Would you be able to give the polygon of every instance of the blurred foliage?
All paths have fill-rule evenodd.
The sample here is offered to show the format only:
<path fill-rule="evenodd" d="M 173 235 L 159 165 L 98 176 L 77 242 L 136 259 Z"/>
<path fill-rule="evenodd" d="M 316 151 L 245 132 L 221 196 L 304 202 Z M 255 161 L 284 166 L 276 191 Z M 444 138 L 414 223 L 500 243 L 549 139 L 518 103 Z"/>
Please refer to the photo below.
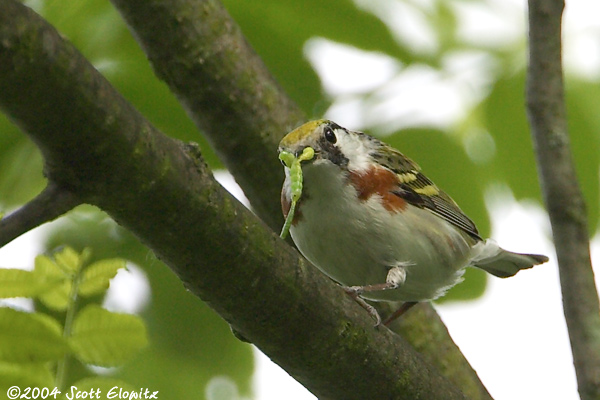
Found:
<path fill-rule="evenodd" d="M 80 254 L 69 247 L 63 247 L 51 256 L 39 255 L 35 258 L 35 268 L 31 271 L 19 269 L 0 269 L 0 298 L 32 298 L 61 315 L 60 320 L 40 311 L 28 312 L 0 306 L 0 384 L 3 389 L 14 385 L 17 381 L 23 383 L 23 388 L 33 386 L 49 388 L 54 388 L 52 395 L 56 398 L 56 390 L 64 390 L 74 384 L 73 380 L 65 381 L 67 363 L 72 360 L 91 366 L 117 367 L 125 363 L 148 344 L 146 328 L 142 319 L 135 315 L 111 312 L 93 303 L 80 308 L 81 299 L 102 295 L 108 290 L 110 281 L 114 278 L 119 270 L 125 268 L 125 261 L 120 259 L 107 259 L 88 264 L 91 252 L 87 247 Z M 102 382 L 101 377 L 97 377 L 96 382 Z M 38 397 L 34 391 L 32 398 Z"/>
<path fill-rule="evenodd" d="M 524 92 L 526 49 L 524 31 L 511 40 L 501 36 L 485 41 L 491 35 L 464 34 L 465 24 L 461 10 L 471 7 L 505 18 L 510 14 L 498 12 L 498 3 L 476 0 L 353 0 L 299 1 L 291 0 L 267 0 L 256 2 L 241 0 L 223 0 L 226 6 L 252 45 L 291 97 L 311 116 L 319 117 L 331 105 L 338 106 L 349 99 L 360 105 L 360 118 L 347 112 L 349 123 L 338 117 L 337 122 L 344 126 L 366 130 L 378 134 L 420 164 L 429 177 L 452 196 L 478 225 L 484 236 L 490 233 L 490 223 L 483 199 L 485 190 L 493 183 L 506 183 L 518 199 L 530 198 L 540 201 L 540 193 L 525 110 Z M 48 247 L 67 244 L 79 250 L 86 245 L 98 250 L 98 257 L 123 257 L 142 267 L 147 274 L 152 291 L 152 303 L 142 312 L 148 324 L 151 344 L 134 363 L 118 372 L 119 377 L 141 386 L 155 387 L 174 398 L 188 398 L 215 375 L 226 375 L 235 380 L 243 394 L 249 393 L 252 362 L 250 348 L 234 339 L 225 323 L 206 306 L 185 291 L 182 284 L 142 245 L 95 210 L 83 208 L 55 230 L 49 240 Z M 179 139 L 199 142 L 210 165 L 215 168 L 221 165 L 167 87 L 156 79 L 146 59 L 118 14 L 106 0 L 29 0 L 28 4 L 45 17 L 63 34 L 151 121 L 164 132 Z M 443 80 L 454 80 L 465 68 L 449 68 L 449 60 L 458 54 L 482 54 L 487 61 L 472 76 L 468 73 L 453 89 L 461 94 L 474 93 L 467 102 L 461 103 L 461 116 L 445 123 L 400 123 L 421 112 L 435 116 L 436 110 L 426 106 L 417 112 L 403 110 L 402 102 L 393 110 L 399 114 L 385 120 L 375 116 L 379 106 L 391 101 L 383 96 L 395 79 L 405 76 L 409 66 L 425 66 Z M 598 226 L 599 210 L 600 117 L 595 105 L 600 92 L 600 83 L 566 72 L 566 95 L 574 158 L 588 206 L 592 234 Z M 400 67 L 388 82 L 370 89 L 342 94 L 328 92 L 306 56 L 305 42 L 315 36 L 388 57 Z M 13 208 L 28 200 L 43 188 L 42 161 L 35 147 L 5 118 L 0 116 L 0 207 Z M 485 274 L 469 270 L 466 282 L 452 290 L 448 297 L 464 299 L 480 296 L 485 286 Z M 506 19 L 506 25 L 525 26 L 525 22 Z M 399 92 L 396 96 L 410 96 L 423 88 L 417 87 L 414 92 Z M 512 10 L 522 19 L 524 10 Z M 439 104 L 433 91 L 430 102 Z M 518 7 L 512 2 L 505 7 Z"/>

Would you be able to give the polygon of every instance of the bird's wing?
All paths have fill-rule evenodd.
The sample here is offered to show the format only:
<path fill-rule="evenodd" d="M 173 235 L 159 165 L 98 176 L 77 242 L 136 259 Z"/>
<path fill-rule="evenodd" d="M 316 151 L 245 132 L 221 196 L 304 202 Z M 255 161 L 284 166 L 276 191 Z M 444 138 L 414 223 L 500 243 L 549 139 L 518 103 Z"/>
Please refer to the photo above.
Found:
<path fill-rule="evenodd" d="M 397 189 L 391 192 L 401 197 L 409 203 L 413 205 L 430 211 L 463 231 L 470 236 L 477 240 L 482 240 L 474 223 L 468 218 L 451 197 L 441 190 L 428 178 L 422 173 L 419 166 L 414 162 L 395 149 L 381 142 L 384 147 L 375 152 L 370 154 L 373 159 L 396 174 L 398 181 Z"/>

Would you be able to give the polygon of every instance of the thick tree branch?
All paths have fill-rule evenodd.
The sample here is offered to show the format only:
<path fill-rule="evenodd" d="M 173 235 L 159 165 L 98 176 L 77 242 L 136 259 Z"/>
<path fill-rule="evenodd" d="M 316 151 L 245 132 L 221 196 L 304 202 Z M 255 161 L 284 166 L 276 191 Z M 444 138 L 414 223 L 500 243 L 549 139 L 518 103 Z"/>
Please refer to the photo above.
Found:
<path fill-rule="evenodd" d="M 403 339 L 385 329 L 374 330 L 369 316 L 334 284 L 306 262 L 214 181 L 195 146 L 182 144 L 161 134 L 118 94 L 71 45 L 66 44 L 54 29 L 17 1 L 3 0 L 0 4 L 0 106 L 22 127 L 41 149 L 46 163 L 46 174 L 51 181 L 67 189 L 81 200 L 101 207 L 117 221 L 134 233 L 171 267 L 189 289 L 209 304 L 238 330 L 319 397 L 346 399 L 383 398 L 407 399 L 422 398 L 462 399 L 463 394 L 420 358 Z"/>
<path fill-rule="evenodd" d="M 529 0 L 529 21 L 530 55 L 527 90 L 528 111 L 538 163 L 539 174 L 545 200 L 550 216 L 559 265 L 564 311 L 569 333 L 581 399 L 600 399 L 600 308 L 591 265 L 586 211 L 582 194 L 579 187 L 570 150 L 564 101 L 561 59 L 561 22 L 564 5 L 563 0 Z"/>
<path fill-rule="evenodd" d="M 30 202 L 0 220 L 0 247 L 1 247 L 23 234 L 38 226 L 51 221 L 64 214 L 81 203 L 73 194 L 51 182 L 44 190 Z"/>
<path fill-rule="evenodd" d="M 111 0 L 124 17 L 150 60 L 158 77 L 165 81 L 177 96 L 199 128 L 204 132 L 216 152 L 243 189 L 258 216 L 277 232 L 283 222 L 279 202 L 280 185 L 282 181 L 281 166 L 276 156 L 277 145 L 284 133 L 299 125 L 306 118 L 301 110 L 286 95 L 245 40 L 239 28 L 218 0 Z"/>

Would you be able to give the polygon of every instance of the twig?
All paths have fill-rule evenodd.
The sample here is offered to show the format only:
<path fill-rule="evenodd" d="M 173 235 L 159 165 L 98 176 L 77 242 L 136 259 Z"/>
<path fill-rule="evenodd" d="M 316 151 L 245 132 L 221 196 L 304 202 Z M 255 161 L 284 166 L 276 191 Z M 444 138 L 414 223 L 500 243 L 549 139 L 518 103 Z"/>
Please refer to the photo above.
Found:
<path fill-rule="evenodd" d="M 38 226 L 51 221 L 64 214 L 81 203 L 72 193 L 50 182 L 48 185 L 39 195 L 19 209 L 0 220 L 0 247 L 5 245 L 24 233 L 25 233 Z"/>
<path fill-rule="evenodd" d="M 562 0 L 529 0 L 530 58 L 527 89 L 528 112 L 537 156 L 539 174 L 545 202 L 549 212 L 558 259 L 564 311 L 570 339 L 581 399 L 600 399 L 600 312 L 597 291 L 591 266 L 586 210 L 582 194 L 579 187 L 571 156 L 564 101 L 561 59 L 561 21 L 564 4 Z"/>

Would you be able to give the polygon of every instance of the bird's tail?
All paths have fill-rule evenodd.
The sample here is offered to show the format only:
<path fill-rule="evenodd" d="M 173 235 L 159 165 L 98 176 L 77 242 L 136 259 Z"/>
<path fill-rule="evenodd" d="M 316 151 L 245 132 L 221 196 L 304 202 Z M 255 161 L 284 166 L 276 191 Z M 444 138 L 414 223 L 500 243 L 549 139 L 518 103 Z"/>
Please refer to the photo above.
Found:
<path fill-rule="evenodd" d="M 534 254 L 524 254 L 507 251 L 498 246 L 494 241 L 489 239 L 478 243 L 473 248 L 473 254 L 471 264 L 488 272 L 498 277 L 504 278 L 513 276 L 522 269 L 528 269 L 536 265 L 544 263 L 549 260 L 547 256 Z"/>

